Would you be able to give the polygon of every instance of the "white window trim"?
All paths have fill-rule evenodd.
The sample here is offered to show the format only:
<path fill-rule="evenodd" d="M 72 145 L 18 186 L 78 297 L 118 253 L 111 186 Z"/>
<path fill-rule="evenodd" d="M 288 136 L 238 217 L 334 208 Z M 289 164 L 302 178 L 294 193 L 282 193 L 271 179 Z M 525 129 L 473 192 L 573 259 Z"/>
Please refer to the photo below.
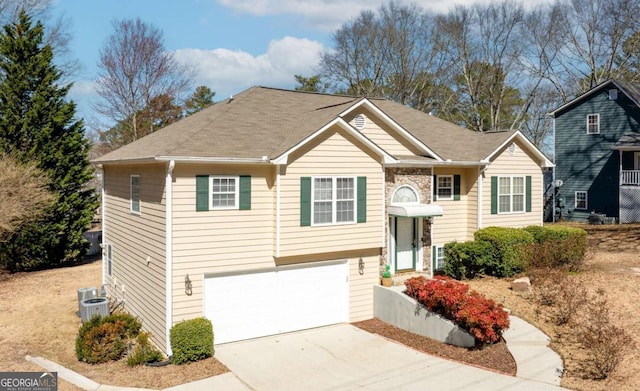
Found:
<path fill-rule="evenodd" d="M 593 114 L 587 114 L 586 119 L 586 133 L 589 134 L 600 134 L 600 114 L 595 114 L 591 113 Z M 591 132 L 589 131 L 590 127 L 589 126 L 589 118 L 593 116 L 595 116 L 597 120 L 596 123 L 596 132 Z"/>
<path fill-rule="evenodd" d="M 437 175 L 436 186 L 436 191 L 437 199 L 438 201 L 445 200 L 454 200 L 454 175 Z M 451 186 L 450 188 L 451 192 L 449 196 L 442 196 L 440 193 L 440 188 L 441 190 L 439 183 L 441 179 L 442 178 L 449 178 L 450 180 Z M 447 187 L 442 187 L 442 189 L 450 189 Z"/>
<path fill-rule="evenodd" d="M 140 175 L 136 174 L 132 175 L 130 175 L 130 213 L 140 215 L 141 213 L 141 184 Z M 134 209 L 134 185 L 133 181 L 136 177 L 138 180 L 137 202 L 138 206 L 137 210 Z"/>
<path fill-rule="evenodd" d="M 394 191 L 391 199 L 394 204 L 419 204 L 420 202 L 420 198 L 419 194 L 415 188 L 413 186 L 405 184 L 400 186 Z M 395 200 L 396 194 L 403 189 L 409 189 L 415 196 L 416 197 L 416 201 L 403 202 Z"/>
<path fill-rule="evenodd" d="M 587 210 L 588 208 L 588 192 L 586 191 L 575 191 L 574 196 L 574 208 L 580 210 Z M 582 208 L 578 207 L 578 193 L 583 193 L 584 195 L 584 200 L 585 206 Z"/>
<path fill-rule="evenodd" d="M 315 176 L 311 178 L 311 226 L 323 226 L 356 224 L 357 220 L 357 202 L 358 198 L 357 189 L 357 176 Z M 316 179 L 332 179 L 332 197 L 331 201 L 332 205 L 332 213 L 331 222 L 325 223 L 315 223 L 315 183 Z M 336 221 L 337 209 L 337 187 L 336 185 L 337 179 L 352 179 L 353 183 L 353 221 L 344 221 L 338 222 Z M 342 199 L 339 201 L 349 201 L 346 199 Z"/>
<path fill-rule="evenodd" d="M 442 271 L 444 267 L 444 261 L 445 255 L 444 250 L 444 246 L 441 246 L 435 245 L 436 258 L 433 265 L 434 269 L 433 272 L 440 271 Z M 439 268 L 438 266 L 439 262 L 441 266 Z M 441 260 L 441 263 L 438 261 Z"/>
<path fill-rule="evenodd" d="M 239 210 L 239 193 L 240 195 L 239 186 L 239 176 L 219 175 L 209 175 L 209 210 Z M 234 189 L 234 206 L 214 206 L 214 199 L 213 184 L 215 179 L 233 179 L 235 184 Z"/>
<path fill-rule="evenodd" d="M 498 176 L 497 202 L 498 204 L 498 214 L 504 215 L 513 214 L 522 214 L 526 213 L 527 198 L 526 183 L 526 176 L 514 175 L 516 176 Z M 500 211 L 500 195 L 508 195 L 506 194 L 500 194 L 500 178 L 510 178 L 509 203 L 509 211 Z M 514 193 L 514 178 L 521 178 L 523 183 L 523 192 L 522 194 L 523 198 L 522 211 L 514 211 L 513 205 Z"/>

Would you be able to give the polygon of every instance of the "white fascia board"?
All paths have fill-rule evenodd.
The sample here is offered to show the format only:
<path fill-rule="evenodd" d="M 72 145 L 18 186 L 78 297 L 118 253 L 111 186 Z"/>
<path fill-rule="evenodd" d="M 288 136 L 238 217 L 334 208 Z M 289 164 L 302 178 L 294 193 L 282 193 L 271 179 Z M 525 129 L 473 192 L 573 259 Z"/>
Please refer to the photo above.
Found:
<path fill-rule="evenodd" d="M 556 167 L 534 144 L 530 142 L 528 138 L 521 133 L 519 129 L 515 133 L 502 143 L 495 149 L 485 158 L 481 162 L 489 165 L 491 159 L 503 148 L 508 144 L 514 141 L 516 138 L 520 141 L 524 143 L 538 160 L 541 161 L 541 167 L 546 168 Z"/>
<path fill-rule="evenodd" d="M 428 162 L 416 160 L 415 161 L 407 160 L 399 160 L 396 162 L 385 165 L 388 167 L 403 167 L 408 168 L 417 167 L 415 168 L 424 167 L 453 167 L 451 166 L 460 167 L 482 167 L 487 166 L 490 162 L 482 161 L 452 161 L 452 160 Z"/>
<path fill-rule="evenodd" d="M 397 160 L 350 125 L 341 117 L 337 117 L 298 143 L 275 159 L 271 160 L 271 163 L 277 165 L 288 164 L 288 156 L 301 148 L 335 125 L 338 126 L 356 138 L 381 156 L 382 156 L 385 164 L 393 162 Z"/>
<path fill-rule="evenodd" d="M 338 115 L 342 117 L 364 104 L 368 109 L 372 111 L 388 125 L 396 130 L 412 144 L 426 154 L 430 155 L 435 159 L 440 161 L 445 160 L 432 150 L 425 144 L 412 135 L 395 121 L 366 98 L 364 98 L 360 101 Z"/>

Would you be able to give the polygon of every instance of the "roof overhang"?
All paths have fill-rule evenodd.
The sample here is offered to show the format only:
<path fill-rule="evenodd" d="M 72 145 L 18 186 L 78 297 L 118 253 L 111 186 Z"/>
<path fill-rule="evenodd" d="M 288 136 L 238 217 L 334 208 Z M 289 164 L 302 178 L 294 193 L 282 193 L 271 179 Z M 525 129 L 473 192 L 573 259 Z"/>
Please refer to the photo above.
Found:
<path fill-rule="evenodd" d="M 544 153 L 537 147 L 523 134 L 518 130 L 496 148 L 484 159 L 481 162 L 489 164 L 492 159 L 505 147 L 510 143 L 517 139 L 525 145 L 530 152 L 530 154 L 534 156 L 542 168 L 551 168 L 556 166 L 552 161 L 548 159 Z"/>
<path fill-rule="evenodd" d="M 177 163 L 204 163 L 227 164 L 271 164 L 271 161 L 267 157 L 255 158 L 239 158 L 217 157 L 199 157 L 177 156 L 153 156 L 149 157 L 132 159 L 106 160 L 94 159 L 91 163 L 103 165 L 119 164 L 117 165 L 130 164 L 140 164 L 165 163 L 173 161 Z"/>
<path fill-rule="evenodd" d="M 364 106 L 369 110 L 373 112 L 388 125 L 400 134 L 414 146 L 424 153 L 431 156 L 435 159 L 440 161 L 445 160 L 422 142 L 410 133 L 399 124 L 380 109 L 367 98 L 362 98 L 359 102 L 350 107 L 338 116 L 343 117 L 359 107 Z"/>
<path fill-rule="evenodd" d="M 343 119 L 341 117 L 337 117 L 328 123 L 276 158 L 271 160 L 272 163 L 277 165 L 288 164 L 289 155 L 318 137 L 332 127 L 337 126 L 344 130 L 361 142 L 380 156 L 381 156 L 384 163 L 390 163 L 396 161 L 393 157 L 354 128 Z"/>
<path fill-rule="evenodd" d="M 426 217 L 443 216 L 443 209 L 438 205 L 432 203 L 430 204 L 391 204 L 388 208 L 388 215 L 392 216 L 403 217 Z"/>

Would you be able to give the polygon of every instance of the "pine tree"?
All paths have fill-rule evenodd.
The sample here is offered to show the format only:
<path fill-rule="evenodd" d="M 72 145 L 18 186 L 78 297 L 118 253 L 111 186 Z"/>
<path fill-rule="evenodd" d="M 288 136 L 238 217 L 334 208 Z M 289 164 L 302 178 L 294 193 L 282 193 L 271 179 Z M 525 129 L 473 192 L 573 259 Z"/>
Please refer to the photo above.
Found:
<path fill-rule="evenodd" d="M 23 10 L 15 23 L 5 25 L 0 37 L 0 150 L 10 154 L 19 160 L 35 162 L 49 179 L 48 189 L 56 196 L 56 202 L 45 212 L 45 217 L 24 226 L 9 239 L 0 244 L 0 264 L 12 271 L 44 267 L 82 259 L 89 245 L 81 234 L 88 228 L 97 205 L 97 198 L 94 191 L 86 186 L 93 174 L 88 159 L 89 141 L 85 138 L 83 122 L 75 119 L 75 103 L 65 100 L 71 85 L 62 85 L 61 79 L 62 73 L 54 64 L 52 47 L 44 43 L 44 26 L 39 22 L 33 24 L 31 19 Z"/>

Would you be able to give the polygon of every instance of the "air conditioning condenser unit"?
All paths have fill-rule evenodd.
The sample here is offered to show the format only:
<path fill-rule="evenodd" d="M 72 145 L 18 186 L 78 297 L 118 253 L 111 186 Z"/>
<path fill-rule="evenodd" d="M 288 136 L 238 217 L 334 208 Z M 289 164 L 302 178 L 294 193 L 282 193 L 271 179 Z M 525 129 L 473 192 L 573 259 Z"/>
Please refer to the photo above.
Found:
<path fill-rule="evenodd" d="M 96 298 L 86 299 L 80 302 L 80 316 L 83 323 L 91 319 L 93 316 L 98 315 L 104 317 L 109 315 L 109 302 L 107 298 L 103 297 L 98 297 Z"/>

